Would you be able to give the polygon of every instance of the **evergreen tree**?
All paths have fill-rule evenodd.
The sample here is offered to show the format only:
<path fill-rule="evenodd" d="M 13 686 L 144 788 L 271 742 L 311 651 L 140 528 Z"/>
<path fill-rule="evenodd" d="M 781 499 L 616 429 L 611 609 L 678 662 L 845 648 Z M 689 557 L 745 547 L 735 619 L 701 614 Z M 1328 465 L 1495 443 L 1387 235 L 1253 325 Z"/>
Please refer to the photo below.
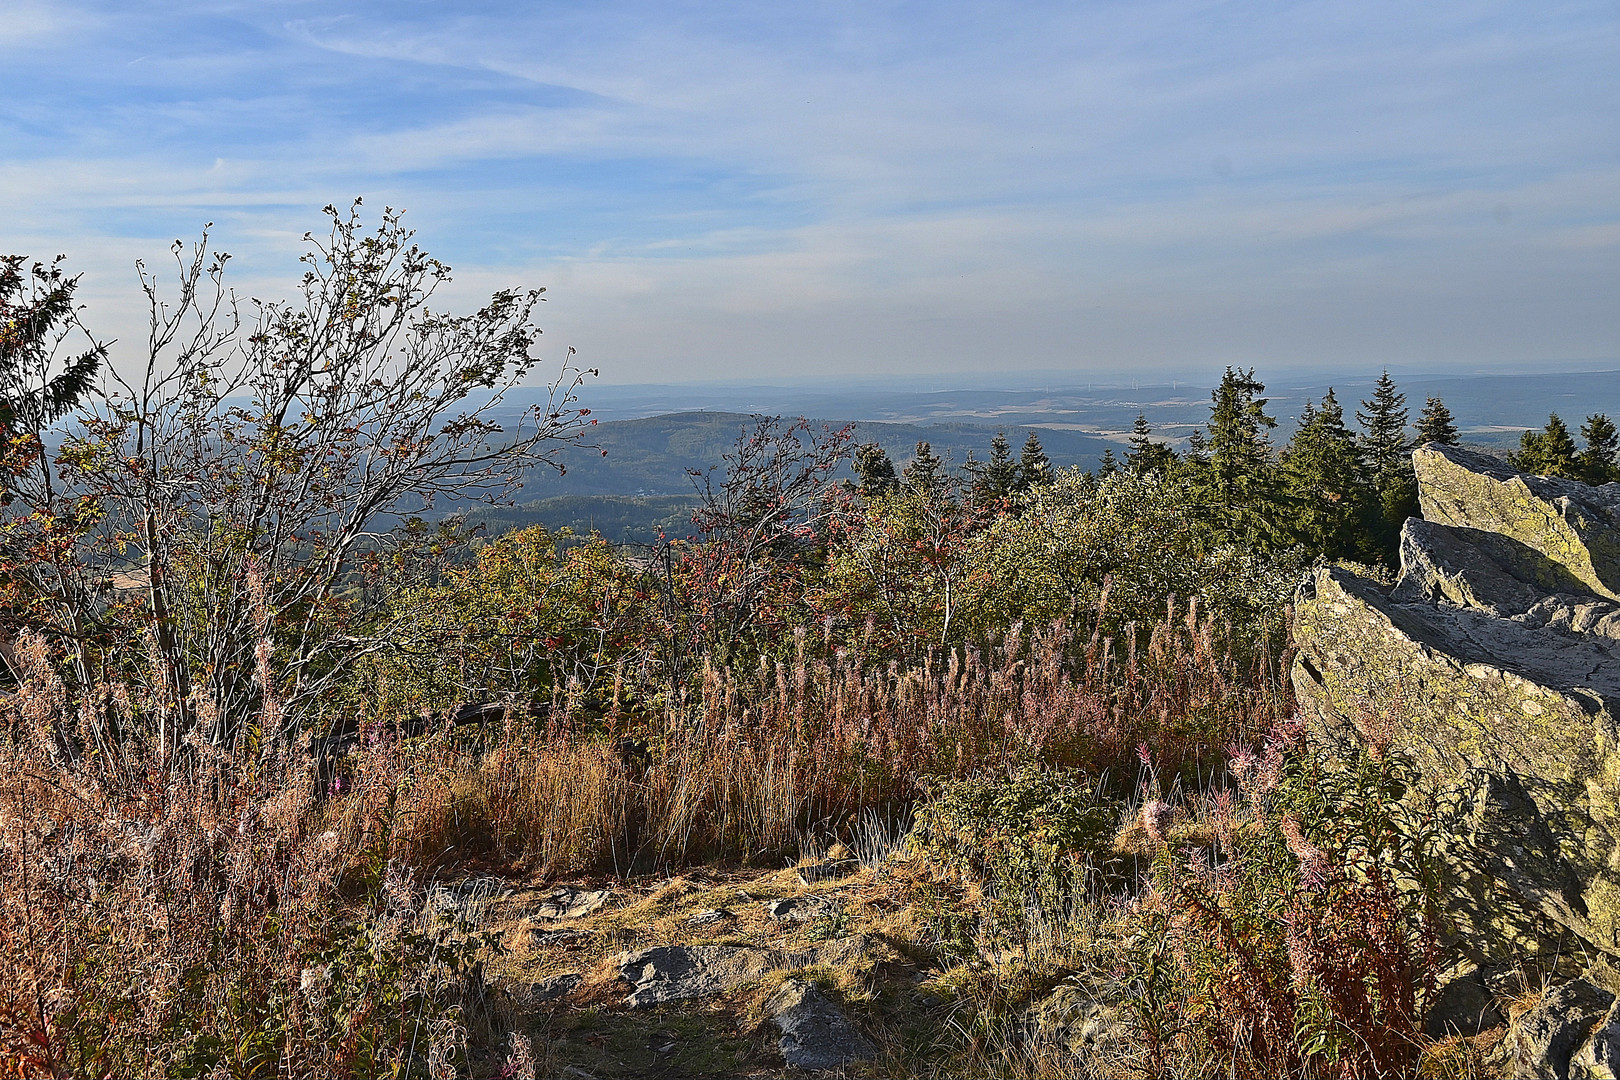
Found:
<path fill-rule="evenodd" d="M 1207 466 L 1209 462 L 1209 449 L 1207 435 L 1201 430 L 1195 429 L 1188 438 L 1188 451 L 1182 460 L 1195 471 Z"/>
<path fill-rule="evenodd" d="M 1374 540 L 1375 496 L 1354 435 L 1345 425 L 1342 409 L 1331 387 L 1323 398 L 1319 409 L 1308 401 L 1281 463 L 1285 489 L 1294 509 L 1293 522 L 1298 539 L 1316 554 L 1329 558 L 1366 558 L 1376 555 Z"/>
<path fill-rule="evenodd" d="M 1565 424 L 1555 412 L 1550 415 L 1546 426 L 1541 432 L 1527 431 L 1522 434 L 1519 453 L 1510 458 L 1515 468 L 1531 474 L 1578 480 L 1582 479 L 1576 444 Z"/>
<path fill-rule="evenodd" d="M 1459 436 L 1452 414 L 1439 397 L 1429 397 L 1417 425 L 1417 444 L 1433 442 L 1448 445 L 1456 445 L 1459 441 Z"/>
<path fill-rule="evenodd" d="M 1022 450 L 1018 468 L 1018 487 L 1020 491 L 1027 491 L 1045 486 L 1053 482 L 1054 476 L 1052 464 L 1035 431 L 1031 429 Z"/>
<path fill-rule="evenodd" d="M 1269 436 L 1277 421 L 1265 413 L 1264 384 L 1255 379 L 1253 368 L 1245 372 L 1228 367 L 1219 386 L 1213 392 L 1209 426 L 1207 464 L 1193 469 L 1207 508 L 1212 514 L 1212 525 L 1230 538 L 1261 546 L 1270 546 L 1282 541 L 1278 483 Z M 1195 443 L 1195 455 L 1203 448 Z"/>
<path fill-rule="evenodd" d="M 1114 454 L 1112 447 L 1106 447 L 1099 463 L 1098 477 L 1106 477 L 1120 472 L 1120 466 Z"/>
<path fill-rule="evenodd" d="M 1397 471 L 1408 447 L 1405 432 L 1408 416 L 1405 395 L 1397 392 L 1396 385 L 1386 368 L 1376 383 L 1372 399 L 1360 402 L 1365 412 L 1357 410 L 1357 419 L 1364 432 L 1362 440 L 1363 454 L 1373 475 L 1382 489 L 1385 479 Z"/>
<path fill-rule="evenodd" d="M 25 271 L 25 256 L 0 256 L 0 449 L 14 449 L 25 444 L 11 442 L 15 436 L 33 436 L 28 442 L 36 451 L 43 431 L 71 411 L 89 392 L 106 356 L 106 346 L 92 341 L 90 350 L 60 365 L 57 346 L 76 323 L 73 300 L 79 277 L 65 277 L 58 259 L 48 267 L 37 263 Z M 0 504 L 11 502 L 13 492 L 0 484 Z"/>
<path fill-rule="evenodd" d="M 1391 557 L 1395 554 L 1404 521 L 1418 513 L 1418 490 L 1405 433 L 1408 417 L 1405 395 L 1398 392 L 1394 381 L 1386 368 L 1377 382 L 1371 399 L 1361 401 L 1363 411 L 1357 411 L 1357 419 L 1363 430 L 1361 450 L 1377 499 L 1381 521 L 1377 529 L 1383 550 Z"/>
<path fill-rule="evenodd" d="M 1577 464 L 1583 480 L 1588 484 L 1597 485 L 1620 480 L 1620 435 L 1613 421 L 1604 414 L 1589 415 L 1580 432 L 1587 447 L 1578 457 Z"/>
<path fill-rule="evenodd" d="M 899 482 L 892 460 L 878 443 L 867 443 L 858 447 L 854 454 L 852 466 L 859 480 L 858 489 L 863 496 L 869 499 L 891 493 L 898 488 Z"/>
<path fill-rule="evenodd" d="M 54 377 L 49 374 L 57 340 L 75 325 L 73 299 L 79 277 L 66 277 L 56 263 L 48 267 L 36 264 L 26 273 L 24 256 L 0 256 L 0 424 L 7 430 L 36 434 L 69 413 L 88 393 L 106 355 L 106 346 L 97 344 L 62 367 Z"/>
<path fill-rule="evenodd" d="M 975 505 L 988 506 L 1007 501 L 1016 493 L 1019 477 L 1019 465 L 1012 455 L 1009 443 L 1004 432 L 997 432 L 991 442 L 989 459 L 976 472 L 973 490 Z"/>
<path fill-rule="evenodd" d="M 942 460 L 932 452 L 930 444 L 926 441 L 919 441 L 916 445 L 914 460 L 904 469 L 903 475 L 906 484 L 919 494 L 930 496 L 938 495 L 943 493 L 945 482 Z"/>
<path fill-rule="evenodd" d="M 1168 473 L 1176 460 L 1175 452 L 1166 445 L 1151 439 L 1152 430 L 1145 419 L 1145 414 L 1139 412 L 1133 427 L 1128 451 L 1125 456 L 1126 463 L 1133 472 L 1144 475 L 1150 472 Z"/>

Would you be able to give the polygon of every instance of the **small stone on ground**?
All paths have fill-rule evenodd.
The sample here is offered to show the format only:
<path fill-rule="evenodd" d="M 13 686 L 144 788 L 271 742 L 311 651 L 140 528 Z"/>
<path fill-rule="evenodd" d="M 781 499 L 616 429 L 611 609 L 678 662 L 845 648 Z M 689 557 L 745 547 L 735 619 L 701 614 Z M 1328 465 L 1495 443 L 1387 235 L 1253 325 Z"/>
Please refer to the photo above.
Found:
<path fill-rule="evenodd" d="M 583 980 L 583 976 L 576 972 L 568 972 L 531 984 L 525 996 L 531 1003 L 540 1003 L 560 999 L 572 992 Z"/>
<path fill-rule="evenodd" d="M 554 920 L 583 918 L 604 908 L 611 897 L 611 891 L 607 889 L 593 890 L 582 890 L 571 887 L 564 887 L 554 891 L 541 902 L 532 913 L 533 917 Z"/>

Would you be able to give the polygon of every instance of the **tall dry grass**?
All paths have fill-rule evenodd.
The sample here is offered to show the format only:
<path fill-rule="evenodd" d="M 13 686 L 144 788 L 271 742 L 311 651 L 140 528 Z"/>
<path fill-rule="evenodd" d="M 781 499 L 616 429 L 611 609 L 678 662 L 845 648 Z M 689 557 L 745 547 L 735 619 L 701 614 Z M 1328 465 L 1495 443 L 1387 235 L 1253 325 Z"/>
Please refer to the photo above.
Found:
<path fill-rule="evenodd" d="M 0 1061 L 16 1076 L 279 1075 L 444 1075 L 467 1052 L 467 1028 L 489 1025 L 479 1010 L 479 981 L 465 949 L 424 909 L 422 880 L 409 864 L 388 859 L 399 827 L 388 798 L 345 820 L 322 805 L 312 758 L 292 746 L 273 742 L 258 753 L 190 744 L 176 757 L 158 737 L 143 737 L 142 709 L 158 708 L 121 687 L 103 688 L 88 702 L 70 701 L 42 642 L 24 637 L 21 652 L 28 675 L 7 704 L 10 736 L 0 744 Z M 380 756 L 358 762 L 355 773 L 373 794 L 387 786 L 372 771 L 399 765 Z M 111 753 L 88 736 L 111 725 L 125 734 Z M 114 725 L 90 710 L 98 702 L 117 712 Z"/>
<path fill-rule="evenodd" d="M 544 731 L 510 721 L 492 744 L 459 744 L 447 734 L 412 745 L 403 772 L 395 855 L 424 864 L 473 858 L 520 862 L 545 873 L 668 868 L 695 860 L 774 861 L 797 850 L 807 833 L 851 830 L 863 809 L 909 804 L 929 781 L 1037 763 L 1112 777 L 1119 794 L 1129 794 L 1136 776 L 1138 747 L 1151 745 L 1162 774 L 1195 773 L 1221 768 L 1224 748 L 1270 730 L 1292 707 L 1278 656 L 1250 649 L 1241 637 L 1194 610 L 1170 613 L 1149 631 L 1117 641 L 1055 625 L 1032 635 L 1014 627 L 988 650 L 957 650 L 910 670 L 893 663 L 872 668 L 854 656 L 811 657 L 802 637 L 797 659 L 741 673 L 708 666 L 693 693 L 650 719 L 615 706 L 603 722 L 569 712 L 565 697 Z M 355 790 L 345 797 L 355 809 L 376 805 L 381 795 Z"/>

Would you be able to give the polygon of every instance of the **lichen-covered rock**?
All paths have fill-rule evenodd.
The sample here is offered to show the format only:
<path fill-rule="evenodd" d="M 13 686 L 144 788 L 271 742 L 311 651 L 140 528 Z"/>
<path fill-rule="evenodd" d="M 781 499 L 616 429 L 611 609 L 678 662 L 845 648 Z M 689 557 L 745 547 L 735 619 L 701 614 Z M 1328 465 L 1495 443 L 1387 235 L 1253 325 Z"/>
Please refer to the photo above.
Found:
<path fill-rule="evenodd" d="M 1516 575 L 1551 592 L 1569 591 L 1568 578 L 1600 596 L 1620 600 L 1620 483 L 1595 488 L 1575 481 L 1521 474 L 1493 457 L 1452 446 L 1428 444 L 1412 452 L 1423 518 L 1430 522 L 1478 530 L 1515 540 L 1546 560 L 1527 560 Z"/>
<path fill-rule="evenodd" d="M 819 917 L 835 915 L 841 906 L 831 897 L 810 895 L 806 896 L 785 898 L 768 901 L 764 905 L 766 912 L 771 919 L 780 922 L 805 922 Z"/>
<path fill-rule="evenodd" d="M 1029 1041 L 1033 1046 L 1061 1048 L 1081 1064 L 1094 1065 L 1099 1056 L 1139 1053 L 1125 1006 L 1103 1000 L 1083 987 L 1071 983 L 1058 986 L 1046 999 L 1031 1007 L 1026 1017 Z"/>
<path fill-rule="evenodd" d="M 584 890 L 569 886 L 564 886 L 553 891 L 536 906 L 532 914 L 537 918 L 551 920 L 569 920 L 583 918 L 593 914 L 605 907 L 613 897 L 610 889 Z"/>
<path fill-rule="evenodd" d="M 1620 660 L 1604 645 L 1459 607 L 1397 603 L 1377 585 L 1335 568 L 1322 568 L 1303 586 L 1296 602 L 1295 637 L 1300 649 L 1292 676 L 1302 711 L 1319 737 L 1347 746 L 1356 742 L 1389 745 L 1411 755 L 1424 779 L 1427 809 L 1442 826 L 1441 843 L 1452 871 L 1457 939 L 1484 960 L 1496 952 L 1487 945 L 1535 948 L 1548 941 L 1547 918 L 1607 952 L 1620 952 L 1620 790 Z"/>
<path fill-rule="evenodd" d="M 1410 518 L 1402 530 L 1400 549 L 1401 577 L 1392 598 L 1403 603 L 1447 603 L 1504 618 L 1523 615 L 1549 597 L 1548 588 L 1524 580 L 1525 566 L 1537 565 L 1548 580 L 1558 577 L 1558 565 L 1516 540 L 1475 529 L 1451 526 Z M 1571 578 L 1565 585 L 1580 586 Z"/>
<path fill-rule="evenodd" d="M 1432 603 L 1463 607 L 1534 628 L 1547 628 L 1620 642 L 1620 604 L 1595 596 L 1550 560 L 1515 540 L 1481 531 L 1410 519 L 1403 528 L 1400 547 L 1401 577 L 1390 598 L 1401 603 Z M 1548 581 L 1556 581 L 1564 591 L 1546 592 Z"/>
<path fill-rule="evenodd" d="M 1571 1057 L 1568 1074 L 1574 1080 L 1620 1080 L 1620 1014 L 1620 1002 L 1610 1006 L 1607 1013 L 1586 1041 Z"/>
<path fill-rule="evenodd" d="M 755 981 L 772 972 L 848 962 L 865 951 L 862 939 L 851 937 L 799 950 L 789 950 L 726 945 L 696 946 L 661 946 L 624 954 L 618 960 L 621 977 L 634 986 L 624 1003 L 633 1008 L 714 995 Z"/>
<path fill-rule="evenodd" d="M 1615 994 L 1583 977 L 1551 989 L 1528 1011 L 1515 1022 L 1508 1034 L 1508 1044 L 1515 1077 L 1571 1080 L 1573 1059 L 1588 1048 L 1595 1027 L 1606 1015 L 1615 1001 Z"/>
<path fill-rule="evenodd" d="M 1299 650 L 1293 673 L 1298 701 L 1316 739 L 1332 744 L 1389 746 L 1410 755 L 1422 780 L 1411 798 L 1436 831 L 1434 839 L 1446 869 L 1452 938 L 1478 961 L 1548 946 L 1566 931 L 1607 953 L 1620 953 L 1620 603 L 1620 484 L 1601 488 L 1515 473 L 1494 458 L 1453 447 L 1427 446 L 1413 452 L 1425 520 L 1408 521 L 1402 535 L 1402 575 L 1392 590 L 1335 567 L 1318 569 L 1296 598 L 1294 634 Z"/>

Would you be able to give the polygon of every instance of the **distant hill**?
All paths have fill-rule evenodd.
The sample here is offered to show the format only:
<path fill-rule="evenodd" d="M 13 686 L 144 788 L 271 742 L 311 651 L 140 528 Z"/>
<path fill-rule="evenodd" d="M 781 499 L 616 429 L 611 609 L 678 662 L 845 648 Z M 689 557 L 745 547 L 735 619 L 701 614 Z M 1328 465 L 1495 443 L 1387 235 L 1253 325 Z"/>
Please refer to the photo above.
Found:
<path fill-rule="evenodd" d="M 674 385 L 585 385 L 579 400 L 602 419 L 616 421 L 709 409 L 711 415 L 759 413 L 825 417 L 934 429 L 937 424 L 1012 430 L 1069 431 L 1081 436 L 1122 442 L 1140 411 L 1159 434 L 1179 441 L 1208 420 L 1211 388 L 1221 373 L 1212 370 L 1206 382 L 1087 383 L 1083 374 L 1044 373 L 1038 381 L 1029 373 L 1011 372 L 997 385 L 986 377 L 952 386 L 944 377 L 850 381 L 828 380 L 769 386 L 729 383 Z M 1519 431 L 1545 424 L 1549 412 L 1558 411 L 1574 430 L 1588 413 L 1603 412 L 1620 419 L 1620 369 L 1520 373 L 1393 373 L 1415 419 L 1427 396 L 1442 396 L 1470 440 L 1516 444 Z M 1351 416 L 1358 401 L 1368 396 L 1383 367 L 1374 359 L 1356 372 L 1271 371 L 1259 364 L 1256 374 L 1267 385 L 1268 410 L 1280 420 L 1276 441 L 1285 441 L 1306 399 L 1316 400 L 1332 385 Z M 535 393 L 518 389 L 507 400 L 519 406 Z"/>
<path fill-rule="evenodd" d="M 580 449 L 568 455 L 564 476 L 536 473 L 526 491 L 538 497 L 565 495 L 690 495 L 694 489 L 686 469 L 704 470 L 721 464 L 722 455 L 734 446 L 739 436 L 753 428 L 755 420 L 748 414 L 720 412 L 684 412 L 640 419 L 599 423 L 588 436 L 601 450 Z M 859 422 L 854 425 L 854 443 L 878 442 L 900 466 L 912 459 L 917 441 L 929 441 L 935 453 L 958 466 L 972 453 L 981 460 L 988 456 L 990 440 L 998 430 L 1005 430 L 1015 454 L 1020 450 L 1030 428 L 1010 425 L 1003 428 L 959 423 L 928 425 Z M 1038 435 L 1054 464 L 1094 467 L 1110 443 L 1097 437 L 1073 431 L 1040 428 Z"/>
<path fill-rule="evenodd" d="M 691 515 L 697 504 L 696 497 L 686 496 L 565 495 L 525 502 L 509 507 L 475 509 L 468 514 L 468 524 L 483 527 L 485 536 L 497 536 L 509 531 L 540 524 L 553 531 L 566 527 L 582 538 L 596 532 L 615 544 L 647 544 L 656 539 L 660 531 L 672 537 L 684 537 L 692 531 Z"/>
<path fill-rule="evenodd" d="M 602 533 L 621 542 L 650 541 L 660 527 L 679 535 L 696 500 L 686 470 L 716 467 L 757 412 L 856 418 L 855 442 L 878 441 L 900 467 L 912 458 L 916 441 L 925 440 L 956 468 L 972 454 L 983 460 L 994 432 L 1004 430 L 1016 454 L 1030 429 L 1036 430 L 1053 463 L 1094 469 L 1108 446 L 1121 453 L 1136 415 L 1143 412 L 1156 434 L 1181 446 L 1209 417 L 1209 388 L 1191 384 L 1110 386 L 1054 380 L 1048 385 L 1015 384 L 966 386 L 958 389 L 912 388 L 895 379 L 872 385 L 759 386 L 739 385 L 583 387 L 579 402 L 606 418 L 592 429 L 591 438 L 607 455 L 581 448 L 568 452 L 565 476 L 541 469 L 527 478 L 519 507 L 479 512 L 492 530 L 536 523 Z M 1468 442 L 1501 450 L 1516 446 L 1522 430 L 1543 425 L 1549 412 L 1558 411 L 1574 430 L 1593 411 L 1620 418 L 1620 371 L 1582 371 L 1529 374 L 1434 375 L 1397 377 L 1414 422 L 1428 395 L 1443 397 Z M 1280 420 L 1273 442 L 1285 443 L 1306 400 L 1316 400 L 1332 384 L 1351 418 L 1360 399 L 1369 396 L 1380 368 L 1373 366 L 1344 378 L 1314 373 L 1256 374 L 1267 382 L 1268 411 Z M 714 411 L 668 409 L 703 402 L 722 406 Z M 525 404 L 524 390 L 507 398 L 509 407 Z"/>
<path fill-rule="evenodd" d="M 754 417 L 743 413 L 697 411 L 598 423 L 588 437 L 599 449 L 577 448 L 564 457 L 565 474 L 539 469 L 528 476 L 516 507 L 474 509 L 470 516 L 494 533 L 535 523 L 587 533 L 594 528 L 613 541 L 625 543 L 650 542 L 661 528 L 672 535 L 685 535 L 697 500 L 688 468 L 702 471 L 722 465 L 722 457 L 754 423 Z M 878 442 L 901 468 L 914 457 L 916 443 L 924 440 L 953 467 L 960 467 L 970 455 L 985 460 L 993 434 L 1004 429 L 1015 455 L 1021 450 L 1030 427 L 996 427 L 959 423 L 924 425 L 860 422 L 854 425 L 854 443 Z M 1038 435 L 1053 464 L 1095 469 L 1110 442 L 1072 430 L 1039 428 Z M 840 477 L 854 476 L 847 464 Z"/>

